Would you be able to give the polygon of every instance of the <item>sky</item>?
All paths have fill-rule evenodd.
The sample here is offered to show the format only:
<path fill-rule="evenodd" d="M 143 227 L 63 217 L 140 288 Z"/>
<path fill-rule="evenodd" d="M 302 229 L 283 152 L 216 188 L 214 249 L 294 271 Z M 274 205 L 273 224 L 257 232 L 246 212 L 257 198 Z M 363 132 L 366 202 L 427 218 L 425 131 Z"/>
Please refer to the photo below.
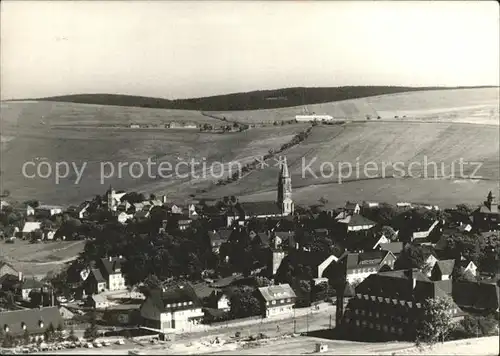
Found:
<path fill-rule="evenodd" d="M 141 1 L 7 1 L 1 1 L 1 99 L 30 98 L 83 93 L 109 93 L 151 96 L 171 99 L 214 95 L 233 92 L 300 86 L 389 85 L 414 86 L 454 86 L 499 85 L 499 4 L 495 1 L 423 1 L 353 2 L 331 1 L 239 1 Z"/>

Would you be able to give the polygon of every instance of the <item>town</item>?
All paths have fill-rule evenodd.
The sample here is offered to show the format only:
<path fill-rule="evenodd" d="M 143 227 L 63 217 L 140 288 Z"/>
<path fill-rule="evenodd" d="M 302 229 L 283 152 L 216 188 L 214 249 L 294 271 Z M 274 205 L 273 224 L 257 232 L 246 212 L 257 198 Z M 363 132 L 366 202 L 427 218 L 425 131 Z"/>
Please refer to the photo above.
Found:
<path fill-rule="evenodd" d="M 14 349 L 26 352 L 48 351 L 66 348 L 123 347 L 131 340 L 147 340 L 153 344 L 220 334 L 236 342 L 319 332 L 321 337 L 366 340 L 397 340 L 432 342 L 497 334 L 499 313 L 500 219 L 497 200 L 493 192 L 485 193 L 484 201 L 474 208 L 463 204 L 449 210 L 425 203 L 403 202 L 393 205 L 381 202 L 349 202 L 337 209 L 327 209 L 323 198 L 314 206 L 294 205 L 292 181 L 285 159 L 280 166 L 275 201 L 241 201 L 235 196 L 172 202 L 168 197 L 114 190 L 112 186 L 102 195 L 76 206 L 65 207 L 41 204 L 34 200 L 18 203 L 4 198 L 1 202 L 1 244 L 40 244 L 48 247 L 57 241 L 85 241 L 84 250 L 55 275 L 29 275 L 0 259 L 0 342 L 5 351 Z M 212 341 L 216 344 L 224 342 L 217 336 Z"/>

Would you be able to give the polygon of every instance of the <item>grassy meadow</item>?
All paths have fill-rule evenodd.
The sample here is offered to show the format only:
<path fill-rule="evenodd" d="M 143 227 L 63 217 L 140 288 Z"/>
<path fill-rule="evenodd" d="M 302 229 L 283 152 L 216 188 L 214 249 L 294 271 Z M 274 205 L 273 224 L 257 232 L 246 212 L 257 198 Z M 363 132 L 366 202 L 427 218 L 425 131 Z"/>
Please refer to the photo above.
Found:
<path fill-rule="evenodd" d="M 339 116 L 345 115 L 363 120 L 332 126 L 316 126 L 306 140 L 282 153 L 288 159 L 296 200 L 300 203 L 316 202 L 323 195 L 332 203 L 341 204 L 347 199 L 400 201 L 405 200 L 441 200 L 450 202 L 481 201 L 488 190 L 498 187 L 499 171 L 498 88 L 427 91 L 385 95 L 309 106 L 309 110 Z M 205 160 L 208 167 L 214 161 L 226 163 L 237 161 L 244 164 L 290 141 L 295 134 L 309 127 L 308 123 L 256 128 L 237 133 L 202 133 L 197 130 L 133 129 L 102 127 L 109 124 L 136 123 L 160 124 L 172 121 L 221 122 L 194 111 L 92 105 L 54 102 L 3 102 L 2 106 L 1 137 L 1 189 L 8 189 L 15 200 L 38 199 L 45 203 L 74 204 L 104 192 L 110 184 L 119 189 L 167 194 L 173 198 L 182 199 L 203 189 L 205 196 L 237 195 L 243 199 L 274 198 L 278 172 L 275 160 L 269 160 L 269 168 L 253 171 L 240 180 L 224 186 L 216 186 L 217 177 L 203 176 L 201 167 L 194 171 L 201 178 L 149 178 L 147 172 L 140 178 L 134 178 L 126 167 L 119 178 L 116 170 L 113 178 L 100 182 L 101 162 L 112 162 L 115 168 L 121 162 L 137 162 L 145 169 L 149 157 L 157 165 L 163 161 L 174 165 L 181 160 Z M 312 170 L 318 173 L 322 162 L 331 162 L 336 169 L 339 162 L 363 165 L 372 161 L 380 167 L 383 163 L 389 164 L 385 171 L 385 177 L 392 176 L 391 163 L 400 162 L 406 167 L 411 162 L 423 162 L 424 157 L 444 166 L 445 174 L 450 172 L 451 164 L 461 158 L 482 163 L 482 168 L 475 174 L 483 177 L 478 181 L 451 179 L 428 180 L 418 179 L 384 179 L 379 175 L 369 181 L 363 171 L 343 180 L 346 184 L 338 185 L 338 171 L 331 177 L 301 176 L 303 158 L 306 164 L 316 157 Z M 80 168 L 87 162 L 80 184 L 74 184 L 76 177 L 74 172 L 56 184 L 53 178 L 26 178 L 21 175 L 22 164 L 27 161 L 55 163 L 65 161 Z M 292 119 L 303 108 L 293 107 L 268 110 L 241 111 L 218 113 L 230 119 L 251 122 Z M 387 113 L 383 121 L 364 121 L 365 115 Z M 394 114 L 408 113 L 406 118 L 393 119 Z M 474 166 L 466 166 L 464 174 L 471 174 Z M 413 175 L 422 171 L 421 166 L 413 169 Z M 178 173 L 186 173 L 189 168 L 183 167 Z M 432 166 L 429 173 L 434 174 Z"/>

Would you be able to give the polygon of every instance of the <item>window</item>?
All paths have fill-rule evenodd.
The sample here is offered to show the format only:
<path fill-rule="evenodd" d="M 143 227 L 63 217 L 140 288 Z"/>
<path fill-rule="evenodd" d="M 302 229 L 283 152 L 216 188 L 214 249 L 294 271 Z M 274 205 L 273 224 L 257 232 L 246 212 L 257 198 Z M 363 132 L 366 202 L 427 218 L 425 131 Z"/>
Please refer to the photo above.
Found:
<path fill-rule="evenodd" d="M 184 302 L 183 305 L 186 306 L 187 306 L 187 302 Z"/>
<path fill-rule="evenodd" d="M 285 300 L 288 302 L 291 302 L 291 299 L 289 298 Z"/>
<path fill-rule="evenodd" d="M 24 330 L 26 330 L 27 327 L 25 322 L 21 322 L 21 328 Z"/>
<path fill-rule="evenodd" d="M 4 330 L 5 332 L 9 332 L 9 326 L 6 324 L 4 324 Z"/>
<path fill-rule="evenodd" d="M 275 305 L 276 303 L 276 301 L 274 299 L 271 303 L 273 304 L 271 305 Z"/>

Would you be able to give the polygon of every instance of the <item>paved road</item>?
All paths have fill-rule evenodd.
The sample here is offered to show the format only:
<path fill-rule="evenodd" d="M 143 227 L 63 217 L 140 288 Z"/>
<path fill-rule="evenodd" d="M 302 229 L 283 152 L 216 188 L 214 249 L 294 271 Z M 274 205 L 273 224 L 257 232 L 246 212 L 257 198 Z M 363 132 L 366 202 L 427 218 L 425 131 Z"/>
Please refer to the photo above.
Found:
<path fill-rule="evenodd" d="M 180 335 L 176 335 L 175 341 L 192 341 L 209 338 L 213 339 L 217 336 L 221 339 L 226 340 L 235 336 L 235 332 L 240 332 L 242 337 L 246 337 L 263 333 L 270 337 L 293 333 L 298 333 L 324 329 L 335 326 L 335 318 L 336 306 L 325 304 L 321 305 L 319 311 L 312 311 L 308 308 L 300 309 L 296 312 L 296 317 L 291 317 L 284 319 L 265 319 L 253 321 L 250 323 L 240 324 L 236 322 L 228 322 L 227 326 L 223 326 L 198 332 L 186 333 Z"/>

